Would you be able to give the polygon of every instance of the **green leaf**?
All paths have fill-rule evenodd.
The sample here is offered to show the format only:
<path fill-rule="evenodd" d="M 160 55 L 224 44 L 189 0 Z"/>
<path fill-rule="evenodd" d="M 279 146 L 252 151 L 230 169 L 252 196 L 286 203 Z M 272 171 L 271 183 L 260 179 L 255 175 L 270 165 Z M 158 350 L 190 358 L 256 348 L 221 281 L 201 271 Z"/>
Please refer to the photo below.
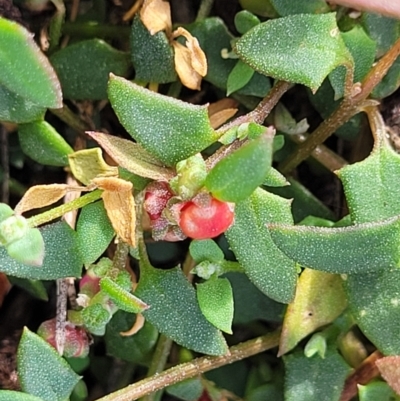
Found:
<path fill-rule="evenodd" d="M 257 16 L 250 12 L 246 10 L 242 10 L 236 14 L 234 20 L 235 26 L 237 30 L 240 34 L 244 34 L 245 33 L 252 28 L 260 23 L 260 19 Z"/>
<path fill-rule="evenodd" d="M 396 91 L 400 85 L 400 58 L 397 58 L 395 62 L 392 65 L 387 73 L 383 78 L 373 90 L 371 94 L 372 98 L 380 100 L 390 95 Z"/>
<path fill-rule="evenodd" d="M 227 96 L 240 89 L 244 87 L 251 79 L 255 72 L 256 71 L 239 59 L 235 66 L 230 73 L 228 77 L 227 86 Z"/>
<path fill-rule="evenodd" d="M 56 71 L 62 86 L 64 97 L 68 99 L 80 100 L 84 99 L 93 100 L 101 100 L 107 98 L 107 84 L 110 72 L 120 76 L 127 76 L 131 67 L 129 54 L 115 49 L 100 39 L 89 39 L 73 44 L 53 54 L 50 59 Z"/>
<path fill-rule="evenodd" d="M 400 214 L 400 188 L 394 178 L 400 176 L 400 156 L 388 146 L 384 146 L 375 148 L 368 158 L 361 162 L 350 165 L 343 168 L 337 173 L 343 184 L 347 202 L 352 220 L 356 224 L 386 219 Z"/>
<path fill-rule="evenodd" d="M 289 305 L 285 315 L 280 343 L 279 355 L 282 355 L 293 349 L 301 340 L 319 328 L 330 323 L 338 317 L 347 306 L 347 301 L 342 284 L 342 280 L 340 276 L 305 268 L 299 278 L 294 301 Z"/>
<path fill-rule="evenodd" d="M 193 378 L 184 380 L 166 388 L 166 392 L 174 397 L 184 401 L 196 401 L 200 399 L 202 394 L 204 390 L 204 386 L 200 377 Z"/>
<path fill-rule="evenodd" d="M 25 123 L 41 119 L 44 117 L 45 112 L 45 108 L 34 104 L 29 100 L 11 91 L 4 86 L 0 84 L 0 121 L 6 121 L 16 123 Z"/>
<path fill-rule="evenodd" d="M 217 140 L 217 134 L 210 125 L 206 106 L 197 106 L 150 91 L 119 77 L 111 76 L 108 89 L 110 101 L 121 123 L 136 141 L 147 151 L 169 166 L 175 165 L 178 161 L 186 159 L 204 149 Z"/>
<path fill-rule="evenodd" d="M 28 393 L 39 397 L 46 401 L 64 401 L 71 393 L 80 378 L 70 367 L 68 363 L 59 355 L 55 349 L 39 336 L 31 332 L 25 327 L 19 344 L 17 357 L 18 365 L 18 372 L 22 390 Z"/>
<path fill-rule="evenodd" d="M 41 51 L 33 39 L 33 35 L 19 24 L 0 17 L 0 43 L 2 43 L 0 54 L 0 71 L 1 69 L 0 83 L 15 93 L 38 106 L 50 108 L 58 108 L 62 107 L 62 96 L 59 81 L 51 65 L 48 60 Z"/>
<path fill-rule="evenodd" d="M 48 301 L 49 299 L 46 288 L 42 281 L 37 280 L 33 280 L 23 279 L 17 277 L 11 276 L 7 276 L 10 283 L 26 291 L 31 295 L 36 298 L 44 301 Z"/>
<path fill-rule="evenodd" d="M 139 82 L 146 82 L 169 83 L 177 80 L 177 76 L 175 71 L 174 54 L 172 47 L 165 33 L 161 31 L 153 35 L 146 28 L 141 21 L 137 14 L 132 22 L 132 27 L 130 41 L 132 62 L 135 69 L 135 80 Z"/>
<path fill-rule="evenodd" d="M 76 232 L 77 230 L 77 240 L 81 256 L 84 264 L 87 265 L 94 263 L 104 252 L 110 243 L 115 234 L 106 212 L 103 201 L 92 203 L 83 207 L 78 218 Z"/>
<path fill-rule="evenodd" d="M 245 274 L 229 273 L 225 275 L 229 280 L 233 288 L 234 304 L 234 324 L 247 324 L 252 321 L 259 320 L 281 323 L 285 305 L 281 303 L 276 302 L 269 298 L 250 282 L 248 278 Z M 248 305 L 252 305 L 251 309 Z"/>
<path fill-rule="evenodd" d="M 135 321 L 136 317 L 134 314 L 118 311 L 107 325 L 105 339 L 107 354 L 124 360 L 129 362 L 138 363 L 144 365 L 148 365 L 150 360 L 151 352 L 157 341 L 158 333 L 154 326 L 147 321 L 139 331 L 133 335 L 127 336 L 123 336 L 119 333 L 127 331 L 132 327 Z"/>
<path fill-rule="evenodd" d="M 345 283 L 345 287 L 347 294 L 350 308 L 359 326 L 367 338 L 382 352 L 387 355 L 396 355 L 400 354 L 400 349 L 398 324 L 400 317 L 400 299 L 398 290 L 400 285 L 400 270 L 397 268 L 392 269 L 386 268 L 385 270 L 367 274 L 349 275 Z"/>
<path fill-rule="evenodd" d="M 228 279 L 224 278 L 211 278 L 203 283 L 197 284 L 197 297 L 201 311 L 207 319 L 210 322 L 219 329 L 229 334 L 232 334 L 232 323 L 234 311 L 233 296 L 232 288 Z"/>
<path fill-rule="evenodd" d="M 400 257 L 398 243 L 400 224 L 400 218 L 396 217 L 374 223 L 368 223 L 339 228 L 280 225 L 269 225 L 271 236 L 277 247 L 288 256 L 303 266 L 332 273 L 353 273 L 365 272 L 398 266 Z"/>
<path fill-rule="evenodd" d="M 214 240 L 210 239 L 203 240 L 195 240 L 191 241 L 189 248 L 191 255 L 195 262 L 199 263 L 205 260 L 208 260 L 212 262 L 218 262 L 224 260 L 224 255 L 221 249 Z"/>
<path fill-rule="evenodd" d="M 106 293 L 117 307 L 127 312 L 132 313 L 140 313 L 149 308 L 149 306 L 141 300 L 134 295 L 130 293 L 120 286 L 118 284 L 108 277 L 100 279 L 100 287 L 103 292 Z"/>
<path fill-rule="evenodd" d="M 18 391 L 0 390 L 0 401 L 44 401 L 43 399 L 35 396 Z"/>
<path fill-rule="evenodd" d="M 197 22 L 189 27 L 192 35 L 197 38 L 201 47 L 206 54 L 208 67 L 207 75 L 204 79 L 219 88 L 226 91 L 227 87 L 227 80 L 230 73 L 238 61 L 221 57 L 221 51 L 231 48 L 231 42 L 234 38 L 222 20 L 218 18 L 207 18 Z M 256 72 L 253 76 L 249 83 L 239 90 L 235 94 L 262 97 L 266 95 L 270 88 L 270 81 L 267 77 Z"/>
<path fill-rule="evenodd" d="M 325 0 L 297 0 L 294 2 L 291 0 L 270 0 L 274 8 L 278 13 L 282 17 L 295 14 L 321 14 L 330 11 L 330 9 Z"/>
<path fill-rule="evenodd" d="M 369 382 L 366 386 L 359 384 L 357 385 L 358 389 L 359 400 L 362 401 L 399 401 L 400 397 L 397 395 L 395 393 L 387 383 L 380 381 Z"/>
<path fill-rule="evenodd" d="M 271 166 L 272 160 L 272 151 L 273 139 L 270 131 L 268 131 L 256 139 L 250 141 L 237 150 L 218 162 L 208 174 L 205 182 L 205 186 L 212 194 L 216 198 L 222 201 L 235 202 L 243 201 L 251 195 L 257 187 L 263 183 Z"/>
<path fill-rule="evenodd" d="M 398 38 L 400 25 L 400 21 L 398 19 L 386 17 L 382 15 L 374 13 L 370 13 L 364 12 L 361 18 L 361 23 L 367 33 L 371 38 L 377 45 L 377 49 L 376 56 L 379 57 L 386 53 Z"/>
<path fill-rule="evenodd" d="M 50 124 L 45 121 L 37 121 L 26 124 L 21 124 L 18 130 L 18 134 L 21 147 L 24 153 L 37 162 L 44 165 L 59 166 L 68 166 L 68 154 L 73 153 L 73 149 L 71 147 L 65 140 Z"/>
<path fill-rule="evenodd" d="M 353 57 L 354 63 L 354 82 L 360 82 L 366 75 L 369 71 L 375 59 L 376 48 L 376 44 L 365 32 L 358 24 L 351 30 L 341 34 L 344 42 Z M 330 81 L 335 92 L 335 99 L 343 98 L 344 92 L 346 70 L 345 67 L 341 66 L 334 70 L 329 76 Z"/>
<path fill-rule="evenodd" d="M 39 229 L 35 228 L 30 228 L 25 235 L 21 238 L 15 241 L 10 244 L 6 245 L 6 248 L 8 255 L 18 262 L 31 266 L 36 267 L 41 267 L 43 263 L 44 256 L 45 250 L 45 246 L 43 238 L 41 233 Z"/>
<path fill-rule="evenodd" d="M 145 266 L 141 256 L 141 277 L 135 295 L 144 300 L 151 308 L 143 312 L 144 317 L 161 332 L 183 346 L 198 352 L 213 355 L 221 355 L 227 352 L 227 346 L 220 332 L 206 320 L 198 305 L 195 291 L 184 275 L 181 269 L 177 268 L 166 270 L 155 269 L 149 265 Z"/>
<path fill-rule="evenodd" d="M 69 225 L 62 221 L 56 223 L 47 225 L 39 229 L 41 232 L 45 245 L 45 255 L 43 263 L 41 267 L 30 267 L 16 261 L 9 256 L 5 248 L 0 248 L 0 271 L 13 276 L 36 280 L 52 280 L 67 277 L 81 277 L 82 262 L 78 248 L 76 233 L 71 229 Z"/>
<path fill-rule="evenodd" d="M 235 45 L 235 50 L 243 61 L 259 72 L 277 79 L 288 81 L 305 85 L 316 91 L 324 79 L 333 69 L 342 64 L 352 65 L 351 57 L 341 37 L 337 26 L 334 12 L 320 15 L 300 14 L 267 21 L 256 26 L 240 38 Z"/>
<path fill-rule="evenodd" d="M 292 216 L 289 201 L 262 190 L 258 188 L 247 200 L 237 203 L 235 209 L 235 222 L 225 234 L 227 238 L 231 248 L 250 279 L 261 291 L 271 298 L 279 302 L 288 303 L 293 300 L 297 278 L 297 270 L 294 262 L 279 250 L 274 243 L 266 227 L 267 222 L 273 222 L 292 223 Z"/>
<path fill-rule="evenodd" d="M 328 401 L 339 400 L 347 376 L 350 372 L 350 368 L 336 350 L 328 350 L 324 360 L 318 356 L 309 358 L 305 357 L 303 352 L 297 352 L 284 358 L 285 368 L 286 373 L 285 378 L 285 401 Z"/>

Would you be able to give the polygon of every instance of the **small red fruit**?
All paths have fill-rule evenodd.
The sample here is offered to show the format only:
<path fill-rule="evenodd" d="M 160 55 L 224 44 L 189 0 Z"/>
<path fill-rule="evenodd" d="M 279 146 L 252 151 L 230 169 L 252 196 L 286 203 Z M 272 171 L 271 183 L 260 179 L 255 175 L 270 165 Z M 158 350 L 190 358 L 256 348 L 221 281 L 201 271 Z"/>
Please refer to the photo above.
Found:
<path fill-rule="evenodd" d="M 166 182 L 158 181 L 154 181 L 147 186 L 145 192 L 145 197 L 143 206 L 145 210 L 148 214 L 152 222 L 156 220 L 161 217 L 162 212 L 165 208 L 169 200 L 173 195 L 171 190 L 169 186 Z"/>
<path fill-rule="evenodd" d="M 189 201 L 183 206 L 180 212 L 179 226 L 184 234 L 188 237 L 195 239 L 207 239 L 215 237 L 223 233 L 230 227 L 234 220 L 234 206 L 232 203 L 222 202 L 216 199 L 212 198 L 207 202 L 201 202 Z"/>

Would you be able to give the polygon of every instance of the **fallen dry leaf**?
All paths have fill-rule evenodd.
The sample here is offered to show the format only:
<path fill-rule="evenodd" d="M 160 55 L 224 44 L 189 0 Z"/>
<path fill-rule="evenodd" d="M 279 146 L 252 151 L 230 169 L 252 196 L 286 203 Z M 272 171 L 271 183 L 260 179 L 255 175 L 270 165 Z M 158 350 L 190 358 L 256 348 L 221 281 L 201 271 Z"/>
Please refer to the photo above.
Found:
<path fill-rule="evenodd" d="M 400 395 L 400 356 L 389 356 L 378 359 L 375 363 L 379 370 L 382 376 L 389 385 L 396 393 L 396 394 Z"/>
<path fill-rule="evenodd" d="M 168 36 L 171 32 L 172 28 L 171 13 L 170 6 L 169 2 L 162 0 L 145 0 L 142 7 L 140 11 L 140 17 L 142 22 L 149 31 L 153 35 L 160 31 L 165 31 Z"/>
<path fill-rule="evenodd" d="M 56 202 L 66 195 L 69 192 L 75 191 L 79 192 L 85 190 L 85 187 L 77 186 L 70 186 L 66 184 L 51 184 L 49 185 L 39 185 L 29 188 L 15 208 L 15 213 L 18 215 L 30 210 L 45 207 L 52 204 Z"/>
<path fill-rule="evenodd" d="M 132 183 L 115 177 L 97 177 L 92 182 L 99 188 L 103 190 L 102 197 L 106 211 L 114 230 L 121 239 L 132 247 L 136 247 L 136 218 L 135 203 L 132 191 L 133 188 Z"/>

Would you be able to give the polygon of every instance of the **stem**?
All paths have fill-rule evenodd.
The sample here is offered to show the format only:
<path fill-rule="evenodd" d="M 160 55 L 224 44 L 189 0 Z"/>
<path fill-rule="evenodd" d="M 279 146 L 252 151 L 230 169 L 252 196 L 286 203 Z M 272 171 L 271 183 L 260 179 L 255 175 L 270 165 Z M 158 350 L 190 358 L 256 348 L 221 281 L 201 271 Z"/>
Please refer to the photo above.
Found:
<path fill-rule="evenodd" d="M 50 112 L 56 116 L 70 127 L 82 135 L 85 131 L 90 130 L 90 127 L 69 109 L 64 103 L 63 107 L 59 109 L 49 109 Z"/>
<path fill-rule="evenodd" d="M 400 53 L 400 38 L 392 47 L 377 63 L 370 71 L 360 86 L 353 86 L 354 89 L 360 89 L 343 100 L 339 106 L 327 119 L 323 121 L 317 129 L 310 135 L 308 139 L 299 146 L 298 150 L 288 157 L 286 161 L 281 164 L 279 168 L 282 173 L 288 173 L 299 165 L 303 161 L 309 157 L 312 152 L 330 136 L 342 125 L 348 121 L 351 117 L 359 112 L 362 104 L 376 86 L 386 74 L 389 69 Z"/>
<path fill-rule="evenodd" d="M 229 364 L 260 353 L 275 347 L 279 344 L 280 330 L 276 331 L 239 344 L 230 348 L 228 353 L 222 356 L 207 356 L 201 357 L 189 362 L 178 365 L 158 374 L 140 381 L 99 399 L 96 401 L 131 401 L 171 385 L 196 376 L 224 365 Z"/>
<path fill-rule="evenodd" d="M 101 198 L 102 190 L 95 190 L 85 195 L 84 195 L 77 199 L 52 209 L 40 214 L 34 216 L 28 219 L 29 227 L 35 227 L 44 224 L 57 218 L 62 217 L 66 213 L 80 208 Z"/>
<path fill-rule="evenodd" d="M 163 334 L 160 334 L 152 359 L 147 375 L 149 377 L 156 375 L 163 371 L 169 355 L 172 344 L 172 340 L 167 337 Z M 157 392 L 153 392 L 146 395 L 142 398 L 142 401 L 155 401 L 157 394 Z"/>
<path fill-rule="evenodd" d="M 120 26 L 105 24 L 99 24 L 95 22 L 65 22 L 63 26 L 63 34 L 68 35 L 72 37 L 89 38 L 98 38 L 121 39 L 128 39 L 129 37 L 131 28 L 128 26 Z"/>
<path fill-rule="evenodd" d="M 196 17 L 196 22 L 204 19 L 209 16 L 210 13 L 213 6 L 214 0 L 202 0 Z"/>
<path fill-rule="evenodd" d="M 118 270 L 119 271 L 125 271 L 126 269 L 126 263 L 129 252 L 129 245 L 125 242 L 120 239 L 119 240 L 116 247 L 116 248 L 113 259 L 113 268 Z"/>

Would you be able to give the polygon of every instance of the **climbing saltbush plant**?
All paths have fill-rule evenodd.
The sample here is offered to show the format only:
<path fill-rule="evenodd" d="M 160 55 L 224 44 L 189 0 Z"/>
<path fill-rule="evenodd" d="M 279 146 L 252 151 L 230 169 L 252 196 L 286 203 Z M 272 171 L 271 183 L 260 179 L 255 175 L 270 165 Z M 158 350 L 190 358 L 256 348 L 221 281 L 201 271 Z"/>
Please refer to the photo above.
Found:
<path fill-rule="evenodd" d="M 23 19 L 14 5 L 0 19 L 0 134 L 10 145 L 2 150 L 3 196 L 0 206 L 0 272 L 17 287 L 58 307 L 51 316 L 39 313 L 40 327 L 24 327 L 19 336 L 13 385 L 0 390 L 0 401 L 126 400 L 171 397 L 188 401 L 229 398 L 299 401 L 399 400 L 400 326 L 400 158 L 397 134 L 400 105 L 400 21 L 331 5 L 322 0 L 273 0 L 232 2 L 233 20 L 202 1 L 196 18 L 173 22 L 167 0 L 143 0 L 124 13 L 119 4 L 81 2 L 76 20 L 69 4 L 52 0 L 52 12 L 23 0 Z M 25 184 L 17 169 L 39 175 Z M 37 27 L 35 13 L 46 14 Z M 49 171 L 60 179 L 45 179 Z"/>

